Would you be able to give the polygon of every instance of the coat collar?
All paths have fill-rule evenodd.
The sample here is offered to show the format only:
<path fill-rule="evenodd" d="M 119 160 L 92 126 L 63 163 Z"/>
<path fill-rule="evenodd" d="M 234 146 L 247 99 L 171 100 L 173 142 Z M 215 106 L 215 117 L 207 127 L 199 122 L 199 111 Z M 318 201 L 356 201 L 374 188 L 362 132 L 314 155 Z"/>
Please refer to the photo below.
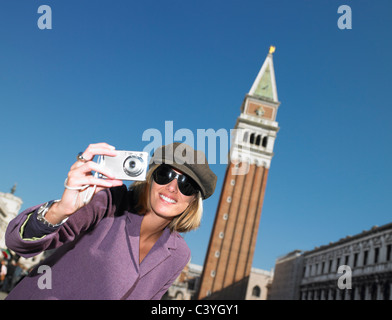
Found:
<path fill-rule="evenodd" d="M 140 230 L 142 221 L 144 216 L 127 212 L 126 228 L 130 252 L 134 266 L 141 278 L 148 273 L 171 255 L 171 250 L 175 250 L 177 246 L 176 236 L 170 232 L 169 228 L 165 228 L 163 233 L 154 245 L 140 264 L 139 263 L 139 252 Z"/>

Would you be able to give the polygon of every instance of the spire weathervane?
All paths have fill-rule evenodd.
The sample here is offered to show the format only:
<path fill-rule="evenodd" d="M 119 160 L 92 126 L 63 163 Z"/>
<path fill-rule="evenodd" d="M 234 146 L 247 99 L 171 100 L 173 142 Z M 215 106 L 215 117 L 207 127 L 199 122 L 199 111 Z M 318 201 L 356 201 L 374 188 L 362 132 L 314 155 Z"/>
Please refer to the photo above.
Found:
<path fill-rule="evenodd" d="M 273 54 L 275 52 L 276 48 L 276 47 L 271 45 L 269 49 L 269 54 Z"/>

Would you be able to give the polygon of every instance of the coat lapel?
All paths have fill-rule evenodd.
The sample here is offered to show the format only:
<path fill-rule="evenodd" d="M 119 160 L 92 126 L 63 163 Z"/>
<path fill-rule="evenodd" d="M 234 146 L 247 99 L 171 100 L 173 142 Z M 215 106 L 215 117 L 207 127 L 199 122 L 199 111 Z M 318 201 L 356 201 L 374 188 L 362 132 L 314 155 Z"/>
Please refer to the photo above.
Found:
<path fill-rule="evenodd" d="M 171 254 L 171 250 L 175 248 L 175 239 L 171 235 L 170 231 L 167 227 L 163 233 L 151 249 L 143 260 L 140 265 L 140 277 L 142 277 L 148 273 L 169 257 Z"/>
<path fill-rule="evenodd" d="M 127 218 L 126 224 L 126 228 L 128 239 L 127 238 L 130 253 L 133 264 L 134 267 L 138 274 L 139 274 L 140 270 L 139 265 L 139 249 L 140 229 L 143 216 L 142 216 L 135 214 L 128 213 Z"/>
<path fill-rule="evenodd" d="M 133 214 L 128 214 L 127 227 L 126 225 L 129 242 L 130 250 L 132 258 L 135 268 L 138 272 L 140 278 L 147 274 L 165 260 L 171 255 L 171 250 L 176 249 L 176 237 L 171 234 L 170 230 L 166 228 L 163 233 L 151 249 L 143 260 L 139 266 L 139 251 L 140 231 L 141 223 L 144 217 L 139 215 Z"/>

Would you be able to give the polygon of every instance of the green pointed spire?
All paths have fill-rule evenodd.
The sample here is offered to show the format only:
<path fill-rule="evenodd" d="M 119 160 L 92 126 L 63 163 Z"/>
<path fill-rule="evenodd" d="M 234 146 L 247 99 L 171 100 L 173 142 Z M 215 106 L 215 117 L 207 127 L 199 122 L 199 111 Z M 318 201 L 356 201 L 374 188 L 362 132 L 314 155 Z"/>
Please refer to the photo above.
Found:
<path fill-rule="evenodd" d="M 262 66 L 257 77 L 256 78 L 249 93 L 249 94 L 258 98 L 264 99 L 276 102 L 278 102 L 277 92 L 276 88 L 275 75 L 273 65 L 272 53 L 275 51 L 275 48 L 271 46 L 269 53 Z"/>
<path fill-rule="evenodd" d="M 253 94 L 262 97 L 272 100 L 274 99 L 273 93 L 272 80 L 271 81 L 270 67 L 268 64 L 267 66 L 259 82 L 258 82 Z"/>

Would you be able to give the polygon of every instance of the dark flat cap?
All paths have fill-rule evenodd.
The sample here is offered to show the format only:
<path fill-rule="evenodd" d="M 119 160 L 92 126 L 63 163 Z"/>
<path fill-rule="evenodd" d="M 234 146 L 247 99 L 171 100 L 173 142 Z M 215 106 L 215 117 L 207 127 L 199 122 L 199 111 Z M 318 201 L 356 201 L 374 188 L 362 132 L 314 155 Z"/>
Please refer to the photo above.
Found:
<path fill-rule="evenodd" d="M 164 146 L 159 147 L 154 153 L 151 159 L 149 168 L 151 169 L 163 163 L 167 164 L 189 176 L 198 184 L 201 190 L 203 199 L 206 199 L 213 194 L 216 186 L 217 176 L 212 171 L 209 166 L 204 152 L 195 150 L 190 146 L 186 144 L 178 142 L 174 142 L 174 143 Z"/>

